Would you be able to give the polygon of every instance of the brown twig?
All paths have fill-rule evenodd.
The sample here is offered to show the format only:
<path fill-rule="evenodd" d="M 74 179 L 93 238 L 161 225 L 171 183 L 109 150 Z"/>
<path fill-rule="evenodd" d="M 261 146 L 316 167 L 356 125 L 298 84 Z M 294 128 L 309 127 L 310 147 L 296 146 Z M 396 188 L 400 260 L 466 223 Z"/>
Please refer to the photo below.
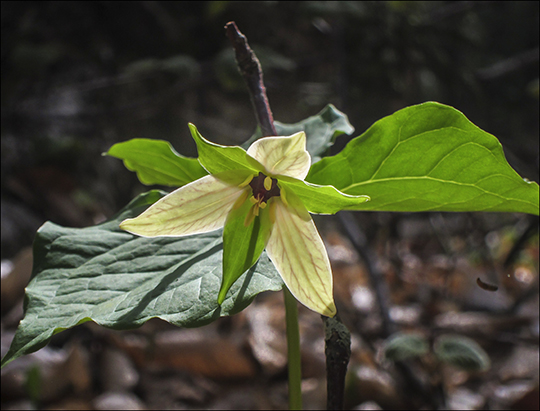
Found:
<path fill-rule="evenodd" d="M 329 318 L 321 315 L 324 324 L 325 332 L 325 350 L 327 378 L 327 410 L 342 410 L 344 401 L 345 377 L 351 353 L 351 336 L 349 331 L 341 321 L 337 314 L 334 318 Z"/>
<path fill-rule="evenodd" d="M 274 126 L 272 113 L 269 105 L 263 80 L 263 75 L 261 66 L 259 61 L 249 45 L 246 38 L 238 29 L 235 22 L 228 22 L 225 26 L 226 32 L 235 50 L 237 64 L 242 75 L 247 84 L 250 97 L 254 108 L 258 123 L 260 125 L 263 136 L 271 136 L 277 134 Z"/>

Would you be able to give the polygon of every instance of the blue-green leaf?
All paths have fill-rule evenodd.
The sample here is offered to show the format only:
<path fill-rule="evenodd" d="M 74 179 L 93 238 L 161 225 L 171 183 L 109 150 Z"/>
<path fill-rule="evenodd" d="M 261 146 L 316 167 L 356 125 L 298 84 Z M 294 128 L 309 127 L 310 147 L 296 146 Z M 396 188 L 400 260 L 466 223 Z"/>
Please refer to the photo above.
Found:
<path fill-rule="evenodd" d="M 209 323 L 220 317 L 234 314 L 245 308 L 258 293 L 269 290 L 281 290 L 283 282 L 264 252 L 256 264 L 233 284 L 221 306 L 216 303 L 222 276 L 222 231 L 180 238 L 169 237 L 147 238 L 135 236 L 119 229 L 119 221 L 138 215 L 166 193 L 151 191 L 138 197 L 113 218 L 103 224 L 86 228 L 66 228 L 47 222 L 38 231 L 34 245 L 34 266 L 31 281 L 26 290 L 25 316 L 20 324 L 8 353 L 2 360 L 2 366 L 20 356 L 37 350 L 46 345 L 54 334 L 88 321 L 93 321 L 103 326 L 118 329 L 139 327 L 151 318 L 160 318 L 177 326 L 194 327 Z"/>
<path fill-rule="evenodd" d="M 274 123 L 276 130 L 278 136 L 286 136 L 294 134 L 301 131 L 305 131 L 307 139 L 306 149 L 311 154 L 312 163 L 317 162 L 332 145 L 337 137 L 343 134 L 351 135 L 355 128 L 349 123 L 347 115 L 338 110 L 331 104 L 329 104 L 317 114 L 294 124 L 288 124 L 275 121 Z M 259 128 L 252 137 L 242 145 L 246 150 L 255 140 L 263 136 Z"/>
<path fill-rule="evenodd" d="M 439 360 L 453 365 L 468 371 L 484 371 L 490 368 L 491 362 L 488 355 L 480 345 L 470 338 L 458 335 L 447 334 L 437 337 L 434 344 L 434 353 Z"/>

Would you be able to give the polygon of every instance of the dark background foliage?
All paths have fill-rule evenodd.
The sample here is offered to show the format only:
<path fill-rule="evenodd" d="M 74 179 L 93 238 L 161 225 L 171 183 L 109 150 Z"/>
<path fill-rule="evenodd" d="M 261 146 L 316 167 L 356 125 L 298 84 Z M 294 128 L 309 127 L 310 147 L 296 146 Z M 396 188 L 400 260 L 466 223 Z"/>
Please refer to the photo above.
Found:
<path fill-rule="evenodd" d="M 511 164 L 523 175 L 534 180 L 538 170 L 538 2 L 107 2 L 2 2 L 2 181 L 3 221 L 2 253 L 6 258 L 31 241 L 34 229 L 47 218 L 65 225 L 88 225 L 97 208 L 107 215 L 124 205 L 133 194 L 135 177 L 124 172 L 116 160 L 98 157 L 113 143 L 136 137 L 167 139 L 184 155 L 197 155 L 186 124 L 193 121 L 207 138 L 227 144 L 241 143 L 250 136 L 256 124 L 223 27 L 228 20 L 235 20 L 261 59 L 274 117 L 283 122 L 296 122 L 319 111 L 326 103 L 332 103 L 347 114 L 359 134 L 380 118 L 406 106 L 434 99 L 460 109 L 477 125 L 500 138 Z M 84 213 L 57 210 L 50 202 L 51 190 L 67 195 Z M 28 224 L 17 221 L 21 209 Z"/>
<path fill-rule="evenodd" d="M 10 259 L 31 243 L 36 230 L 46 219 L 67 226 L 84 227 L 106 219 L 145 189 L 118 160 L 100 156 L 114 143 L 138 137 L 169 140 L 181 154 L 197 156 L 186 123 L 193 122 L 207 139 L 224 144 L 239 144 L 251 137 L 256 125 L 245 86 L 235 66 L 234 56 L 222 26 L 234 19 L 261 61 L 274 118 L 283 122 L 296 122 L 315 114 L 329 102 L 347 114 L 358 136 L 378 119 L 408 105 L 433 100 L 453 106 L 465 113 L 473 123 L 498 137 L 512 166 L 523 176 L 538 182 L 539 88 L 538 76 L 539 2 L 279 2 L 275 1 L 255 2 L 78 2 L 30 1 L 1 3 L 2 40 L 1 219 L 2 228 L 1 247 L 2 259 Z M 365 213 L 360 219 L 370 239 L 392 238 L 422 224 L 398 215 Z M 471 216 L 460 226 L 473 231 L 480 226 L 475 242 L 494 227 L 485 228 L 483 217 Z M 522 220 L 505 216 L 492 219 L 513 224 Z M 343 136 L 332 150 L 337 153 L 349 139 Z"/>

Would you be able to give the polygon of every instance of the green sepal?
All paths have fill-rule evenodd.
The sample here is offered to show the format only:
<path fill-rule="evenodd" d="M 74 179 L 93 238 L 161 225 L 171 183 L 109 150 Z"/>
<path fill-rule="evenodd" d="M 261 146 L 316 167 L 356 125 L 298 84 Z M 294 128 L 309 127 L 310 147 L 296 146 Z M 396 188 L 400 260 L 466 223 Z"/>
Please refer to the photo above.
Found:
<path fill-rule="evenodd" d="M 242 170 L 230 170 L 221 172 L 213 175 L 216 178 L 230 185 L 235 186 L 239 186 L 244 183 L 251 177 L 251 178 L 255 177 L 258 173 L 252 170 L 240 169 Z M 251 181 L 249 179 L 248 183 Z"/>
<path fill-rule="evenodd" d="M 226 171 L 243 169 L 247 169 L 255 171 L 262 171 L 264 168 L 257 169 L 252 166 L 253 162 L 248 162 L 246 151 L 240 147 L 236 146 L 224 146 L 213 143 L 205 139 L 198 131 L 195 125 L 190 123 L 189 127 L 193 138 L 196 142 L 199 156 L 198 159 L 200 163 L 209 173 L 214 174 Z"/>
<path fill-rule="evenodd" d="M 270 220 L 269 209 L 270 204 L 264 209 L 260 209 L 259 216 L 254 218 L 253 222 L 246 227 L 244 224 L 247 215 L 253 205 L 248 199 L 241 206 L 231 211 L 228 216 L 224 227 L 223 238 L 223 274 L 221 286 L 218 296 L 218 304 L 222 304 L 230 288 L 239 277 L 256 263 L 265 247 L 272 230 L 272 224 Z"/>
<path fill-rule="evenodd" d="M 319 185 L 285 176 L 280 176 L 279 180 L 280 187 L 287 187 L 297 195 L 309 212 L 316 214 L 334 214 L 341 210 L 350 210 L 361 209 L 363 204 L 371 199 L 367 196 L 362 195 L 356 196 L 343 193 L 330 185 Z"/>
<path fill-rule="evenodd" d="M 185 157 L 177 153 L 169 142 L 161 140 L 143 139 L 138 138 L 116 144 L 111 147 L 107 152 L 102 154 L 121 159 L 128 170 L 136 172 L 140 182 L 146 185 L 152 185 L 156 184 L 177 187 L 185 185 L 202 177 L 208 174 L 196 158 L 191 158 Z"/>
<path fill-rule="evenodd" d="M 311 219 L 311 217 L 301 198 L 295 193 L 295 188 L 281 182 L 277 184 L 279 184 L 280 188 L 280 197 L 283 202 L 287 207 L 295 210 L 302 220 L 307 221 Z"/>

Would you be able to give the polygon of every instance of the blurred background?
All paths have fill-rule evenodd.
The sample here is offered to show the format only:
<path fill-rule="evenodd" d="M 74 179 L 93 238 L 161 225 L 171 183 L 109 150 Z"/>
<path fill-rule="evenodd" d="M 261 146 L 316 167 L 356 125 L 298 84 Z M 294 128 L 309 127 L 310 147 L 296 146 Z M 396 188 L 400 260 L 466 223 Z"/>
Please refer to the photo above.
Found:
<path fill-rule="evenodd" d="M 432 100 L 454 106 L 480 127 L 500 139 L 509 163 L 524 177 L 539 182 L 539 2 L 317 2 L 271 1 L 249 2 L 67 2 L 1 2 L 2 56 L 1 161 L 2 352 L 6 351 L 22 313 L 22 296 L 31 271 L 31 246 L 36 230 L 47 220 L 69 227 L 85 227 L 105 220 L 146 189 L 117 159 L 100 156 L 113 144 L 135 138 L 167 139 L 182 155 L 197 156 L 187 125 L 192 121 L 206 138 L 222 144 L 240 144 L 251 136 L 257 124 L 223 26 L 233 19 L 260 59 L 274 119 L 291 124 L 319 112 L 329 102 L 348 115 L 356 131 L 352 136 L 338 138 L 333 154 L 377 120 L 406 106 Z M 538 218 L 521 214 L 469 213 L 355 213 L 356 245 L 333 216 L 316 220 L 327 245 L 334 270 L 337 306 L 353 335 L 353 354 L 349 370 L 346 405 L 360 409 L 446 407 L 456 409 L 538 408 Z M 2 371 L 2 408 L 131 409 L 285 409 L 287 405 L 284 315 L 280 293 L 260 295 L 244 312 L 200 329 L 182 331 L 157 320 L 131 332 L 110 331 L 88 323 L 55 336 L 49 347 L 12 363 Z M 489 371 L 469 372 L 439 363 L 431 354 L 404 364 L 418 382 L 410 386 L 407 372 L 380 354 L 392 331 L 416 331 L 431 339 L 444 332 L 472 338 L 487 351 L 492 363 Z M 325 407 L 324 343 L 321 319 L 301 308 L 305 407 Z M 492 293 L 477 286 L 476 278 L 500 288 Z"/>

